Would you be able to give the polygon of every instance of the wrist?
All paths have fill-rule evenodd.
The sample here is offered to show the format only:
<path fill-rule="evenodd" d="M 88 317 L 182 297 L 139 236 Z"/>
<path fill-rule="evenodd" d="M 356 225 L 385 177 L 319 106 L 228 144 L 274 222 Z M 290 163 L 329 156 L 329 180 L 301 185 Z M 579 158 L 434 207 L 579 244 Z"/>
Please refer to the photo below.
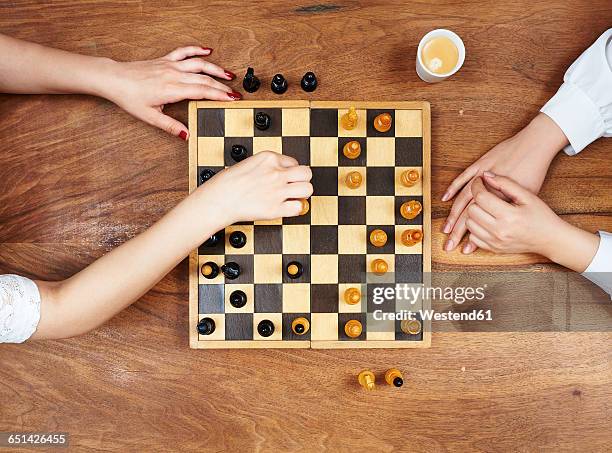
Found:
<path fill-rule="evenodd" d="M 525 146 L 531 152 L 550 160 L 569 143 L 567 138 L 563 132 L 555 122 L 543 113 L 539 113 L 519 134 L 519 139 L 523 141 Z"/>
<path fill-rule="evenodd" d="M 556 263 L 566 267 L 576 272 L 582 273 L 590 264 L 597 251 L 599 243 L 599 237 L 595 234 L 587 232 L 568 223 L 559 218 L 559 223 L 550 229 L 554 234 L 549 235 L 549 239 L 539 253 Z"/>
<path fill-rule="evenodd" d="M 100 57 L 91 65 L 90 72 L 92 75 L 90 78 L 90 84 L 91 90 L 89 94 L 104 98 L 114 103 L 113 96 L 117 91 L 117 83 L 120 77 L 121 67 L 122 63 L 111 59 L 110 58 Z"/>

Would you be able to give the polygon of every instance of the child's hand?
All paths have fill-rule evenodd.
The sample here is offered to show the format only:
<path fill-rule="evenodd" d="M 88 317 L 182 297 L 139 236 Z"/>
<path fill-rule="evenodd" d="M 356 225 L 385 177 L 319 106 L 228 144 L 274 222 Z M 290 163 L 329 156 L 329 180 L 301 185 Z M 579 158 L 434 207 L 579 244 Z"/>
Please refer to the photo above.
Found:
<path fill-rule="evenodd" d="M 443 229 L 444 233 L 450 234 L 445 246 L 445 251 L 450 251 L 457 247 L 467 230 L 466 224 L 467 216 L 466 207 L 472 202 L 473 196 L 471 189 L 474 179 L 486 171 L 510 177 L 534 193 L 539 192 L 551 162 L 556 153 L 567 143 L 567 139 L 559 127 L 549 118 L 545 114 L 540 114 L 525 128 L 517 134 L 497 145 L 471 165 L 452 182 L 443 197 L 443 201 L 449 200 L 458 193 Z M 470 253 L 475 250 L 474 244 L 467 243 L 463 249 L 463 253 Z"/>
<path fill-rule="evenodd" d="M 294 158 L 268 151 L 257 154 L 217 174 L 198 189 L 213 207 L 209 214 L 218 215 L 225 219 L 224 224 L 229 225 L 240 221 L 267 220 L 299 215 L 303 207 L 300 199 L 309 198 L 314 190 L 310 181 L 312 177 L 311 169 L 306 166 L 300 166 Z"/>
<path fill-rule="evenodd" d="M 212 77 L 228 80 L 235 79 L 234 74 L 199 57 L 210 55 L 212 49 L 193 46 L 176 49 L 165 56 L 154 60 L 131 62 L 112 62 L 112 81 L 103 91 L 104 96 L 137 118 L 184 140 L 188 139 L 188 129 L 180 122 L 164 114 L 163 109 L 165 104 L 177 102 L 187 99 L 207 99 L 225 101 L 240 100 L 241 95 Z"/>

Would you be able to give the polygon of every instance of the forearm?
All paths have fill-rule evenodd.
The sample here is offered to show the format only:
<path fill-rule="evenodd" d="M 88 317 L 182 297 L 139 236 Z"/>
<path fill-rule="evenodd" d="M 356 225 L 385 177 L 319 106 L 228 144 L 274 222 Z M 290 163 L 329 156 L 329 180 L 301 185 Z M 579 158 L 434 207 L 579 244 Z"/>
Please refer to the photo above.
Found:
<path fill-rule="evenodd" d="M 9 37 L 0 34 L 0 91 L 6 93 L 29 94 L 59 94 L 80 93 L 100 96 L 104 88 L 104 74 L 110 74 L 114 62 L 110 59 L 76 54 Z"/>
<path fill-rule="evenodd" d="M 559 226 L 551 229 L 551 234 L 547 242 L 542 248 L 541 253 L 551 260 L 568 268 L 576 272 L 582 273 L 588 267 L 596 253 L 599 245 L 600 238 L 595 234 L 585 231 L 559 219 Z"/>
<path fill-rule="evenodd" d="M 64 338 L 84 333 L 100 325 L 137 300 L 159 281 L 187 255 L 207 238 L 225 226 L 225 221 L 214 215 L 213 204 L 201 199 L 208 196 L 205 191 L 199 191 L 187 198 L 148 230 L 101 258 L 79 273 L 63 282 L 56 284 L 39 283 L 42 299 L 41 321 L 34 338 Z M 208 205 L 212 209 L 201 209 Z"/>

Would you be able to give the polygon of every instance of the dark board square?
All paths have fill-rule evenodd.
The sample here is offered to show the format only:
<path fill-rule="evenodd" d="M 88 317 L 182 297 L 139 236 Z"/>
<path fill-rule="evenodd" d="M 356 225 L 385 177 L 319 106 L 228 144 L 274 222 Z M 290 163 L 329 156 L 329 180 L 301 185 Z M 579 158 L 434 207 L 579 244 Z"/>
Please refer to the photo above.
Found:
<path fill-rule="evenodd" d="M 311 109 L 310 114 L 310 136 L 317 137 L 338 137 L 338 113 L 337 109 Z"/>
<path fill-rule="evenodd" d="M 301 335 L 294 333 L 292 329 L 292 325 L 293 321 L 297 318 L 306 318 L 310 323 L 310 313 L 282 313 L 282 340 L 289 340 L 293 341 L 298 340 L 310 340 L 311 337 L 311 333 L 310 329 L 305 333 Z"/>
<path fill-rule="evenodd" d="M 366 196 L 339 196 L 338 201 L 338 223 L 342 225 L 362 225 L 366 223 Z"/>
<path fill-rule="evenodd" d="M 310 234 L 311 254 L 338 254 L 338 229 L 337 225 L 312 225 L 310 228 Z"/>
<path fill-rule="evenodd" d="M 294 254 L 286 254 L 282 256 L 283 270 L 283 283 L 309 283 L 311 274 L 311 266 L 310 255 Z M 287 272 L 287 268 L 288 264 L 293 261 L 295 261 L 303 265 L 303 271 L 302 275 L 298 278 L 290 278 Z"/>
<path fill-rule="evenodd" d="M 313 167 L 311 168 L 313 176 L 311 181 L 314 189 L 313 195 L 320 196 L 329 196 L 338 195 L 338 167 Z"/>
<path fill-rule="evenodd" d="M 300 216 L 300 215 L 292 217 L 284 217 L 282 220 L 283 225 L 309 225 L 311 221 L 311 216 L 310 209 L 307 214 L 303 215 Z"/>
<path fill-rule="evenodd" d="M 237 162 L 231 157 L 231 150 L 233 145 L 241 145 L 245 147 L 247 151 L 247 158 L 253 155 L 253 137 L 224 137 L 224 164 L 229 167 Z"/>
<path fill-rule="evenodd" d="M 391 254 L 395 253 L 395 227 L 392 225 L 367 225 L 367 254 Z M 377 247 L 373 245 L 369 239 L 371 232 L 376 229 L 379 229 L 384 231 L 387 235 L 387 241 L 385 245 L 381 247 Z"/>
<path fill-rule="evenodd" d="M 253 119 L 258 112 L 262 112 L 268 114 L 270 117 L 270 127 L 266 130 L 259 130 L 254 125 L 254 136 L 282 136 L 282 109 L 278 108 L 271 108 L 267 109 L 253 109 Z"/>
<path fill-rule="evenodd" d="M 400 210 L 402 204 L 408 201 L 413 200 L 419 201 L 423 205 L 423 196 L 395 196 L 395 225 L 423 225 L 423 211 L 413 219 L 406 219 L 401 215 Z"/>
<path fill-rule="evenodd" d="M 225 167 L 213 166 L 205 167 L 199 166 L 197 172 L 197 185 L 199 186 L 206 182 L 204 180 L 204 175 L 208 172 L 205 170 L 211 170 L 216 174 L 223 170 L 224 168 Z"/>
<path fill-rule="evenodd" d="M 396 166 L 423 166 L 423 143 L 421 137 L 397 137 L 395 140 L 395 146 Z"/>
<path fill-rule="evenodd" d="M 310 137 L 282 137 L 282 150 L 284 155 L 290 156 L 296 159 L 300 165 L 310 165 Z"/>
<path fill-rule="evenodd" d="M 395 256 L 395 281 L 399 283 L 423 283 L 423 271 L 422 254 L 403 254 Z"/>
<path fill-rule="evenodd" d="M 254 274 L 253 269 L 254 263 L 254 259 L 253 255 L 225 255 L 225 263 L 232 262 L 236 262 L 240 267 L 240 275 L 236 279 L 232 280 L 225 278 L 225 283 L 234 284 L 239 284 L 254 283 Z"/>
<path fill-rule="evenodd" d="M 343 167 L 350 166 L 348 167 L 357 166 L 366 166 L 367 160 L 367 141 L 365 137 L 338 137 L 338 166 Z M 344 146 L 349 142 L 354 140 L 359 142 L 361 146 L 361 153 L 359 157 L 355 159 L 350 159 L 345 156 L 343 152 Z"/>
<path fill-rule="evenodd" d="M 338 275 L 339 283 L 366 283 L 366 255 L 362 254 L 342 254 L 338 256 Z"/>
<path fill-rule="evenodd" d="M 370 196 L 391 196 L 395 194 L 395 167 L 368 167 L 366 170 L 366 181 L 367 185 L 366 194 Z"/>
<path fill-rule="evenodd" d="M 257 313 L 278 313 L 282 312 L 282 284 L 255 284 L 254 293 L 254 311 Z"/>
<path fill-rule="evenodd" d="M 254 252 L 257 254 L 282 254 L 282 225 L 254 225 Z"/>
<path fill-rule="evenodd" d="M 396 304 L 395 295 L 395 284 L 367 284 L 367 313 L 374 313 L 374 311 L 379 311 L 383 313 L 395 313 Z"/>
<path fill-rule="evenodd" d="M 412 341 L 423 341 L 423 329 L 422 327 L 421 332 L 415 335 L 404 333 L 401 329 L 401 319 L 397 319 L 395 322 L 395 340 Z M 423 323 L 422 318 L 418 312 L 413 312 L 413 319 L 417 319 Z"/>
<path fill-rule="evenodd" d="M 205 137 L 220 137 L 224 136 L 224 109 L 198 109 L 198 136 Z"/>
<path fill-rule="evenodd" d="M 224 313 L 224 285 L 220 284 L 201 284 L 199 287 L 199 314 L 207 314 Z"/>
<path fill-rule="evenodd" d="M 395 137 L 395 111 L 392 109 L 388 110 L 378 109 L 367 109 L 367 128 L 366 133 L 368 137 Z M 392 121 L 391 128 L 386 132 L 381 132 L 377 131 L 374 127 L 374 120 L 378 115 L 384 113 L 388 113 L 392 116 Z"/>
<path fill-rule="evenodd" d="M 312 284 L 310 289 L 311 293 L 311 313 L 336 313 L 339 309 L 339 288 L 337 284 Z"/>
<path fill-rule="evenodd" d="M 206 245 L 206 242 L 200 245 L 197 252 L 201 255 L 221 255 L 225 254 L 225 234 L 224 229 L 216 233 L 219 237 L 219 241 L 214 245 Z"/>
<path fill-rule="evenodd" d="M 225 316 L 225 338 L 228 340 L 253 340 L 253 313 L 227 313 Z"/>
<path fill-rule="evenodd" d="M 367 325 L 367 317 L 365 313 L 338 313 L 338 339 L 342 341 L 358 341 L 366 339 Z M 346 335 L 345 328 L 345 324 L 351 320 L 356 320 L 361 322 L 362 326 L 362 332 L 360 336 L 355 338 L 352 338 Z"/>

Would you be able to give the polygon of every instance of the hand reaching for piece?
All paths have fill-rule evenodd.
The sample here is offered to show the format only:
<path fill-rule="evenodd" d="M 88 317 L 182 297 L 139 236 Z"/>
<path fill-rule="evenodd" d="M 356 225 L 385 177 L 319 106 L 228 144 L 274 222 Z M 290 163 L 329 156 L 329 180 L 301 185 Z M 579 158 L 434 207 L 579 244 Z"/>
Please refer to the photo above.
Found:
<path fill-rule="evenodd" d="M 188 129 L 180 122 L 164 114 L 163 109 L 165 104 L 177 102 L 187 99 L 205 99 L 225 101 L 241 100 L 241 95 L 214 78 L 229 80 L 236 78 L 234 74 L 201 58 L 211 54 L 212 49 L 193 46 L 176 49 L 163 57 L 147 61 L 125 62 L 110 61 L 111 83 L 105 87 L 102 95 L 116 104 L 137 118 L 184 140 L 188 139 Z"/>
<path fill-rule="evenodd" d="M 483 172 L 488 171 L 501 175 L 509 176 L 533 193 L 538 193 L 541 187 L 551 162 L 554 157 L 561 148 L 567 144 L 567 139 L 561 130 L 550 118 L 543 114 L 538 114 L 530 124 L 514 136 L 497 145 L 471 165 L 452 182 L 443 197 L 442 201 L 450 200 L 458 193 L 443 229 L 444 233 L 449 234 L 445 247 L 445 251 L 453 251 L 461 241 L 467 230 L 466 222 L 467 218 L 466 207 L 472 202 L 473 198 L 471 187 L 475 178 L 481 176 Z M 476 248 L 475 244 L 468 242 L 463 249 L 463 253 L 472 253 Z"/>
<path fill-rule="evenodd" d="M 483 178 L 477 177 L 472 184 L 473 203 L 466 209 L 466 225 L 469 232 L 469 241 L 476 246 L 499 253 L 537 253 L 578 272 L 582 272 L 587 268 L 598 248 L 599 240 L 597 236 L 579 229 L 562 220 L 537 196 L 511 179 L 488 172 L 484 172 Z"/>

